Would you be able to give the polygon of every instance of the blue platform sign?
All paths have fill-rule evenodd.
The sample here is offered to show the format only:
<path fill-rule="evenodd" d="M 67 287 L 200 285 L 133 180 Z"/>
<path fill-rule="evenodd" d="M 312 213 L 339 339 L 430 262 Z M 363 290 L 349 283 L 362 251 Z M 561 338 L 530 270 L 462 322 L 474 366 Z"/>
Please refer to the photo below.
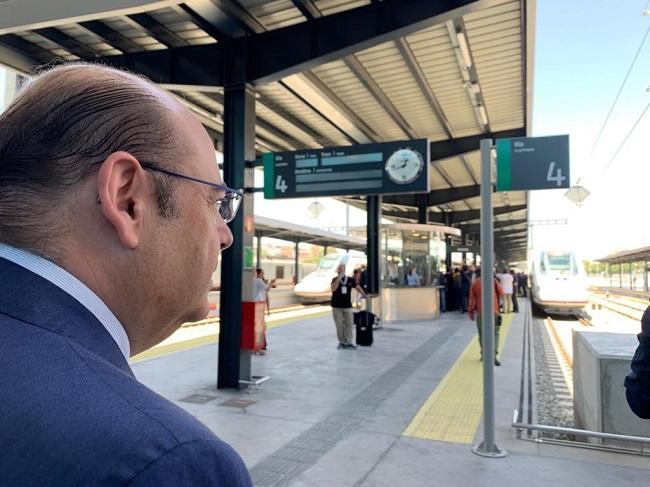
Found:
<path fill-rule="evenodd" d="M 559 136 L 535 137 L 524 137 L 496 140 L 497 161 L 497 191 L 532 190 L 570 188 L 569 136 L 564 134 Z"/>

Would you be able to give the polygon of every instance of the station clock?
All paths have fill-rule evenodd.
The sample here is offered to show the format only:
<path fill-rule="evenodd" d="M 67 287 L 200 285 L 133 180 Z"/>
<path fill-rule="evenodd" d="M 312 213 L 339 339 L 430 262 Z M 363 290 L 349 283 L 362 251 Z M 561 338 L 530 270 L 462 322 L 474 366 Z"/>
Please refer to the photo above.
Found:
<path fill-rule="evenodd" d="M 387 175 L 390 180 L 397 184 L 409 184 L 416 180 L 422 172 L 424 168 L 424 161 L 422 155 L 417 151 L 407 147 L 403 147 L 392 153 L 385 163 L 385 170 Z"/>

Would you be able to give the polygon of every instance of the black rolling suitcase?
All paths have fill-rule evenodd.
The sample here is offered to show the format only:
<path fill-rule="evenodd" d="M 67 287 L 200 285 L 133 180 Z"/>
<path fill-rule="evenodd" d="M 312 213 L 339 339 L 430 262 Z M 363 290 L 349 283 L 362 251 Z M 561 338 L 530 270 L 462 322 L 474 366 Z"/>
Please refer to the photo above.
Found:
<path fill-rule="evenodd" d="M 364 310 L 365 311 L 360 311 L 354 314 L 354 321 L 356 328 L 356 344 L 362 346 L 371 346 L 373 342 L 373 326 L 376 320 L 376 315 Z"/>

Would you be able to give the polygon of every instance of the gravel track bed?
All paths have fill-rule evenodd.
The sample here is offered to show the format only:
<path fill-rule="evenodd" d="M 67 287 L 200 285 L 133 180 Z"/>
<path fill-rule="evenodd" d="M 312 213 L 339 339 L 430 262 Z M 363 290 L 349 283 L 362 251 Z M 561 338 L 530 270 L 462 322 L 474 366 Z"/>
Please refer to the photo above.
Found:
<path fill-rule="evenodd" d="M 562 373 L 561 367 L 554 350 L 551 339 L 543 320 L 538 318 L 534 318 L 532 323 L 535 355 L 537 402 L 537 416 L 539 424 L 571 428 L 575 427 L 574 423 L 573 406 L 571 391 Z M 565 439 L 572 439 L 565 435 L 549 434 L 542 435 Z"/>

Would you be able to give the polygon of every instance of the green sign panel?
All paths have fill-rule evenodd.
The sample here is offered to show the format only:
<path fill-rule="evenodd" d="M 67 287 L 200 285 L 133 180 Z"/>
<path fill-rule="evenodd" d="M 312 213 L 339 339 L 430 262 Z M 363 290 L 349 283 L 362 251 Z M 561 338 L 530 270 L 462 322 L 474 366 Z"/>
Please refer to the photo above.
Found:
<path fill-rule="evenodd" d="M 380 194 L 415 193 L 427 193 L 429 189 L 429 143 L 427 139 L 413 140 L 316 149 L 289 152 L 267 153 L 263 155 L 264 173 L 264 198 L 286 198 Z"/>
<path fill-rule="evenodd" d="M 252 269 L 253 267 L 254 254 L 253 247 L 251 246 L 245 246 L 244 249 L 244 269 Z"/>
<path fill-rule="evenodd" d="M 538 137 L 525 137 L 496 140 L 497 160 L 497 191 L 529 190 L 570 188 L 569 135 Z"/>

